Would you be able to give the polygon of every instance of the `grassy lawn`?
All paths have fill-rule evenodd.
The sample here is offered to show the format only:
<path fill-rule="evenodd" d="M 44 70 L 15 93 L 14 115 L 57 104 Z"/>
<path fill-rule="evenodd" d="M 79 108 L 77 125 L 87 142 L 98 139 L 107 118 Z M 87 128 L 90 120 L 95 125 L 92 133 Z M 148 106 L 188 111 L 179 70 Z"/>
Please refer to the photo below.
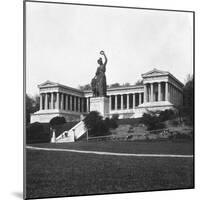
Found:
<path fill-rule="evenodd" d="M 69 152 L 53 152 L 33 150 L 27 150 L 27 198 L 31 198 L 57 196 L 68 196 L 88 194 L 114 193 L 121 192 L 143 191 L 150 190 L 175 189 L 180 188 L 193 188 L 193 158 L 159 158 L 111 156 L 73 153 Z M 88 142 L 90 143 L 81 142 L 77 143 L 65 144 L 40 144 L 36 146 L 78 149 L 106 151 L 114 152 L 147 153 L 163 153 L 186 154 L 192 154 L 192 143 L 153 142 Z"/>
<path fill-rule="evenodd" d="M 193 154 L 193 142 L 191 141 L 178 142 L 166 141 L 137 141 L 139 142 L 133 141 L 128 141 L 130 142 L 124 141 L 104 141 L 100 142 L 100 141 L 96 142 L 88 141 L 90 142 L 83 141 L 79 141 L 81 142 L 69 143 L 64 143 L 50 144 L 52 143 L 44 144 L 35 144 L 30 146 L 53 148 L 69 149 L 99 151 L 109 152 L 124 153 L 133 153 L 162 154 L 174 154 L 189 155 Z"/>

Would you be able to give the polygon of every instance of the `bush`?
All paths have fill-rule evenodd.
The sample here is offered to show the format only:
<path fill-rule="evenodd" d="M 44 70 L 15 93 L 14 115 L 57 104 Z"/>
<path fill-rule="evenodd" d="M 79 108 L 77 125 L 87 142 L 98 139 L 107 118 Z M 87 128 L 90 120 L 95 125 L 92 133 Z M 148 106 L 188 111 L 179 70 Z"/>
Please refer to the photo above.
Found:
<path fill-rule="evenodd" d="M 104 121 L 101 115 L 98 112 L 94 111 L 93 111 L 89 113 L 84 120 L 85 126 L 87 127 L 89 134 L 89 135 L 94 136 L 104 136 L 110 134 L 109 131 L 110 128 L 116 128 L 118 126 L 117 123 L 117 117 L 111 119 L 107 118 Z"/>
<path fill-rule="evenodd" d="M 59 116 L 52 118 L 49 123 L 50 123 L 51 127 L 53 127 L 57 125 L 60 125 L 66 123 L 66 121 L 64 117 L 60 117 Z"/>
<path fill-rule="evenodd" d="M 161 111 L 159 115 L 160 120 L 161 122 L 175 118 L 175 114 L 173 110 L 169 109 L 166 110 L 162 111 Z"/>
<path fill-rule="evenodd" d="M 116 122 L 119 118 L 119 115 L 117 114 L 113 114 L 111 119 L 116 120 Z"/>
<path fill-rule="evenodd" d="M 165 128 L 165 125 L 161 122 L 160 117 L 155 114 L 151 113 L 151 114 L 144 113 L 142 119 L 141 117 L 140 123 L 146 124 L 144 125 L 147 126 L 147 130 L 154 130 L 161 129 Z"/>
<path fill-rule="evenodd" d="M 171 123 L 173 126 L 178 126 L 179 124 L 180 123 L 176 120 L 172 120 Z"/>
<path fill-rule="evenodd" d="M 33 123 L 27 126 L 26 131 L 26 140 L 27 144 L 36 143 L 43 143 L 50 142 L 51 135 L 50 134 L 50 129 L 49 125 L 45 125 L 47 126 L 45 127 L 46 126 L 40 123 L 36 122 L 34 123 Z"/>
<path fill-rule="evenodd" d="M 116 114 L 115 115 L 114 114 L 110 120 L 109 118 L 109 128 L 110 128 L 114 129 L 118 127 L 118 120 L 119 116 L 120 115 Z"/>

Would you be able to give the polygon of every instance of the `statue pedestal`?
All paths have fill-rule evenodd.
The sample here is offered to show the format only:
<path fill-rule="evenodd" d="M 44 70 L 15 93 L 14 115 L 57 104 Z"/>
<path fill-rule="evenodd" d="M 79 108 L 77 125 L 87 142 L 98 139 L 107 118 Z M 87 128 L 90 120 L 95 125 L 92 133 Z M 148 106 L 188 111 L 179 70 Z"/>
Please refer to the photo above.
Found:
<path fill-rule="evenodd" d="M 90 100 L 90 111 L 97 111 L 102 115 L 104 119 L 107 117 L 109 117 L 109 98 L 107 97 L 91 97 Z"/>

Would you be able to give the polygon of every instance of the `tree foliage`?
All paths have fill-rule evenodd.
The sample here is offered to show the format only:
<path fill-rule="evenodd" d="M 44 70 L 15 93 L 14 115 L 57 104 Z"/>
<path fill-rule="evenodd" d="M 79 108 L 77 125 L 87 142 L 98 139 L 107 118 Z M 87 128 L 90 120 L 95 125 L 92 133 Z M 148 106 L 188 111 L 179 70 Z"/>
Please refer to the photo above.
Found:
<path fill-rule="evenodd" d="M 92 89 L 90 84 L 85 84 L 87 85 L 79 86 L 79 89 L 83 91 L 86 90 L 91 90 Z"/>
<path fill-rule="evenodd" d="M 175 112 L 171 109 L 166 109 L 168 110 L 161 111 L 159 114 L 160 121 L 163 122 L 167 120 L 170 120 L 176 117 L 176 116 Z"/>
<path fill-rule="evenodd" d="M 183 90 L 183 105 L 184 109 L 182 111 L 184 115 L 188 116 L 189 120 L 192 122 L 193 122 L 194 108 L 194 78 L 195 77 L 191 76 L 190 77 L 186 83 Z"/>
<path fill-rule="evenodd" d="M 106 118 L 104 121 L 103 118 L 98 111 L 91 111 L 86 117 L 84 120 L 85 125 L 87 128 L 90 136 L 101 136 L 108 135 L 109 133 L 109 129 L 112 128 L 116 128 L 117 126 L 117 119 L 113 119 Z"/>
<path fill-rule="evenodd" d="M 147 130 L 154 130 L 161 129 L 165 128 L 164 122 L 163 124 L 162 121 L 158 113 L 154 112 L 156 113 L 152 112 L 148 112 L 150 113 L 144 113 L 141 119 L 140 118 L 140 123 L 143 123 L 147 128 Z"/>
<path fill-rule="evenodd" d="M 186 123 L 188 125 L 193 125 L 194 107 L 194 77 L 188 74 L 186 82 L 183 88 L 183 105 L 177 106 L 179 121 L 182 122 Z"/>
<path fill-rule="evenodd" d="M 30 97 L 30 96 L 26 94 L 26 122 L 27 124 L 30 123 L 30 115 L 35 112 L 39 110 L 39 96 L 37 95 L 34 97 Z"/>
<path fill-rule="evenodd" d="M 130 83 L 127 82 L 123 84 L 123 86 L 127 86 L 125 87 L 130 86 Z"/>
<path fill-rule="evenodd" d="M 40 122 L 37 122 L 27 125 L 26 130 L 26 142 L 27 144 L 36 143 L 43 143 L 50 142 L 51 135 L 50 134 L 49 126 L 47 123 L 46 125 L 44 124 L 38 123 Z"/>
<path fill-rule="evenodd" d="M 120 87 L 120 84 L 118 83 L 112 83 L 114 84 L 110 84 L 109 87 L 110 88 Z"/>
<path fill-rule="evenodd" d="M 57 125 L 60 125 L 66 123 L 66 121 L 64 117 L 57 116 L 57 117 L 52 118 L 49 123 L 50 123 L 51 127 L 53 127 Z"/>
<path fill-rule="evenodd" d="M 137 80 L 135 83 L 135 85 L 143 85 L 143 80 Z"/>

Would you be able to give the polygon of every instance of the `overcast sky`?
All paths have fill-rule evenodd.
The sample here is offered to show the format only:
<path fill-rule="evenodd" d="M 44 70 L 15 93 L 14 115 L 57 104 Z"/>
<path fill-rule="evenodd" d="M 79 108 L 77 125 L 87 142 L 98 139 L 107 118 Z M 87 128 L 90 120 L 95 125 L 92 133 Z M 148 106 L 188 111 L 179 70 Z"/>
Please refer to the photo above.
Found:
<path fill-rule="evenodd" d="M 26 89 L 28 94 L 34 95 L 38 93 L 37 85 L 49 80 L 73 87 L 89 83 L 93 77 L 98 66 L 97 62 L 100 50 L 104 50 L 108 58 L 107 71 L 106 70 L 107 84 L 118 82 L 122 84 L 126 82 L 133 84 L 139 79 L 141 79 L 141 74 L 149 71 L 155 68 L 168 71 L 170 72 L 181 81 L 184 82 L 187 75 L 193 73 L 193 65 L 192 61 L 193 53 L 193 40 L 192 13 L 145 10 L 81 6 L 57 4 L 37 3 L 27 2 L 27 42 Z"/>

